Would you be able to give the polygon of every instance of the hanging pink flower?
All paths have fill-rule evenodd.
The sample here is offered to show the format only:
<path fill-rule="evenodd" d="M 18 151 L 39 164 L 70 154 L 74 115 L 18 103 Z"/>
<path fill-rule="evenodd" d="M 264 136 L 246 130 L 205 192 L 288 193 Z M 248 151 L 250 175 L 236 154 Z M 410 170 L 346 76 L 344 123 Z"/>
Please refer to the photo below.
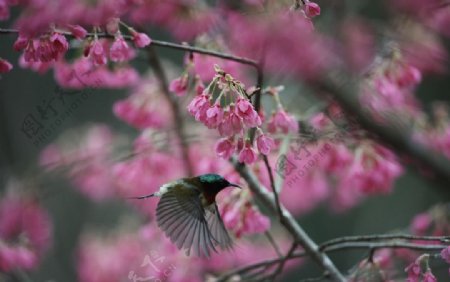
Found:
<path fill-rule="evenodd" d="M 305 3 L 304 10 L 306 15 L 310 18 L 312 18 L 316 16 L 320 15 L 320 6 L 317 4 L 313 2 L 309 2 Z"/>
<path fill-rule="evenodd" d="M 42 209 L 38 203 L 32 200 L 13 197 L 7 197 L 0 201 L 0 243 L 0 271 L 4 272 L 8 272 L 15 269 L 31 270 L 37 266 L 44 253 L 49 248 L 51 237 L 51 224 L 50 219 L 46 211 Z"/>
<path fill-rule="evenodd" d="M 272 149 L 275 145 L 273 139 L 263 134 L 262 134 L 258 136 L 256 140 L 257 146 L 258 149 L 261 154 L 268 155 Z"/>
<path fill-rule="evenodd" d="M 258 208 L 249 201 L 248 194 L 242 193 L 239 191 L 230 194 L 225 202 L 221 206 L 221 213 L 225 226 L 233 232 L 238 237 L 258 233 L 262 233 L 266 231 L 270 228 L 270 219 L 261 213 Z"/>
<path fill-rule="evenodd" d="M 255 150 L 253 148 L 250 143 L 247 142 L 242 150 L 240 151 L 239 156 L 239 162 L 243 163 L 250 164 L 254 163 L 257 159 L 257 154 Z"/>
<path fill-rule="evenodd" d="M 68 28 L 71 33 L 75 38 L 80 40 L 85 38 L 87 34 L 87 32 L 84 28 L 79 25 L 69 25 Z"/>
<path fill-rule="evenodd" d="M 431 271 L 431 269 L 429 269 L 424 273 L 423 278 L 423 280 L 421 281 L 426 282 L 437 282 L 437 279 L 436 278 Z"/>
<path fill-rule="evenodd" d="M 442 258 L 443 259 L 448 263 L 450 264 L 450 246 L 448 247 L 443 249 L 440 254 Z"/>
<path fill-rule="evenodd" d="M 418 261 L 416 261 L 412 263 L 405 268 L 405 272 L 407 272 L 408 278 L 408 282 L 419 282 L 420 275 L 421 271 L 421 269 L 420 265 Z"/>
<path fill-rule="evenodd" d="M 89 55 L 92 59 L 96 65 L 105 65 L 107 61 L 107 59 L 105 51 L 102 44 L 99 40 L 94 40 L 94 41 L 89 47 Z"/>
<path fill-rule="evenodd" d="M 21 34 L 19 34 L 18 38 L 16 40 L 13 45 L 13 49 L 16 51 L 20 51 L 26 48 L 30 41 L 30 38 Z"/>
<path fill-rule="evenodd" d="M 243 119 L 244 125 L 250 128 L 258 126 L 262 125 L 261 124 L 261 120 L 258 114 L 253 107 L 253 106 L 248 100 L 241 98 L 239 98 L 236 103 L 236 114 Z"/>
<path fill-rule="evenodd" d="M 169 85 L 169 91 L 173 92 L 174 93 L 178 96 L 183 96 L 187 93 L 188 85 L 188 79 L 187 75 L 183 75 L 183 76 L 177 78 L 171 81 Z"/>
<path fill-rule="evenodd" d="M 274 113 L 269 121 L 268 128 L 269 132 L 274 133 L 279 129 L 281 132 L 286 134 L 290 132 L 291 133 L 296 133 L 298 130 L 298 124 L 294 117 L 293 116 L 288 114 L 283 110 L 280 110 L 275 113 Z"/>
<path fill-rule="evenodd" d="M 143 48 L 151 44 L 151 39 L 144 33 L 140 33 L 133 30 L 131 33 L 132 33 L 132 39 L 137 48 Z"/>
<path fill-rule="evenodd" d="M 190 103 L 187 108 L 189 113 L 194 116 L 196 120 L 204 123 L 206 120 L 206 113 L 210 106 L 209 98 L 208 96 L 204 94 L 200 94 L 195 97 Z"/>
<path fill-rule="evenodd" d="M 0 58 L 0 73 L 6 73 L 12 70 L 13 67 L 12 64 L 7 61 L 7 60 Z"/>
<path fill-rule="evenodd" d="M 206 112 L 206 120 L 205 124 L 208 128 L 212 129 L 213 128 L 217 128 L 219 124 L 223 121 L 223 111 L 220 105 L 219 104 L 215 104 L 215 105 L 209 108 Z"/>
<path fill-rule="evenodd" d="M 243 128 L 242 119 L 238 116 L 236 114 L 232 107 L 230 107 L 230 110 L 225 112 L 224 115 L 223 122 L 219 125 L 218 129 L 221 136 L 229 136 L 240 133 Z"/>
<path fill-rule="evenodd" d="M 52 49 L 55 53 L 53 60 L 57 60 L 62 56 L 63 56 L 68 49 L 69 49 L 69 45 L 64 35 L 60 33 L 56 32 L 54 32 L 50 37 L 50 41 L 52 45 Z"/>
<path fill-rule="evenodd" d="M 420 235 L 425 235 L 426 231 L 430 228 L 432 223 L 432 219 L 428 213 L 423 213 L 416 215 L 413 219 L 411 226 L 411 231 L 412 229 L 413 234 Z"/>
<path fill-rule="evenodd" d="M 218 140 L 215 146 L 215 150 L 217 155 L 222 158 L 224 159 L 228 159 L 232 156 L 236 149 L 236 147 L 231 140 L 227 138 L 223 138 L 223 139 Z"/>
<path fill-rule="evenodd" d="M 134 54 L 133 50 L 129 47 L 127 43 L 122 36 L 118 36 L 113 43 L 110 48 L 110 57 L 111 61 L 116 62 L 121 62 L 130 60 L 134 55 Z"/>

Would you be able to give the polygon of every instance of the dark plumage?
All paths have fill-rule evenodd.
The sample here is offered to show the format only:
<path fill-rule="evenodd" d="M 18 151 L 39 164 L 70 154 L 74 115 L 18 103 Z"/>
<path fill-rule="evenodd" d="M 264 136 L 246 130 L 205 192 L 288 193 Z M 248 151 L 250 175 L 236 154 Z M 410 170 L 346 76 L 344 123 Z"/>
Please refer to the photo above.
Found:
<path fill-rule="evenodd" d="M 168 238 L 180 249 L 185 249 L 188 256 L 193 248 L 196 255 L 209 257 L 212 250 L 217 252 L 216 247 L 219 246 L 223 251 L 232 248 L 232 241 L 226 229 L 219 213 L 215 198 L 218 193 L 225 188 L 230 186 L 239 187 L 238 185 L 230 183 L 220 175 L 214 174 L 206 174 L 195 177 L 182 179 L 163 185 L 158 192 L 145 196 L 132 198 L 135 199 L 142 199 L 157 196 L 161 197 L 156 210 L 156 214 L 158 226 L 162 229 Z"/>

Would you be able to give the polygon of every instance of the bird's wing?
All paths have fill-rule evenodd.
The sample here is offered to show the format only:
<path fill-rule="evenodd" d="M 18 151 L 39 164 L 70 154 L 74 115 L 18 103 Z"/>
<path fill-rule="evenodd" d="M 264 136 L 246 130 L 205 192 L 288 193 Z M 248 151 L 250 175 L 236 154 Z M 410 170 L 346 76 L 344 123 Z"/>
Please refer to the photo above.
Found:
<path fill-rule="evenodd" d="M 176 246 L 180 249 L 185 249 L 188 256 L 193 246 L 196 255 L 209 257 L 211 249 L 217 252 L 214 246 L 215 241 L 208 227 L 208 224 L 205 218 L 205 211 L 201 204 L 199 196 L 200 192 L 194 186 L 189 189 L 183 189 L 179 185 L 172 188 L 174 188 L 163 194 L 158 204 L 156 211 L 157 221 L 158 225 Z"/>
<path fill-rule="evenodd" d="M 206 209 L 206 218 L 211 233 L 215 240 L 215 245 L 219 245 L 222 250 L 227 250 L 233 248 L 233 242 L 228 232 L 225 227 L 222 219 L 219 212 L 217 204 L 214 203 L 213 207 Z"/>

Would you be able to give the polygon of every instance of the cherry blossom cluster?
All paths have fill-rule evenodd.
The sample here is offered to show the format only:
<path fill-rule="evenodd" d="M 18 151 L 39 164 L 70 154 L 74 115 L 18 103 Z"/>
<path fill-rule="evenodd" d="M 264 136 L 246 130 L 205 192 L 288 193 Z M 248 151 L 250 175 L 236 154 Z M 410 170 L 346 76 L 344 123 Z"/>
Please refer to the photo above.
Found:
<path fill-rule="evenodd" d="M 84 195 L 95 201 L 99 201 L 111 198 L 114 194 L 114 183 L 111 172 L 112 151 L 114 143 L 119 142 L 107 126 L 103 125 L 95 125 L 90 128 L 74 133 L 62 136 L 60 141 L 48 145 L 41 153 L 40 160 L 40 165 L 50 172 L 66 171 L 68 177 L 73 184 Z"/>
<path fill-rule="evenodd" d="M 205 275 L 212 278 L 218 273 L 239 265 L 258 262 L 261 257 L 275 257 L 276 253 L 271 245 L 265 240 L 258 241 L 241 239 L 239 246 L 234 252 L 225 252 L 207 259 L 188 257 L 181 252 L 164 236 L 162 232 L 151 223 L 144 225 L 138 229 L 129 231 L 119 230 L 107 235 L 88 233 L 83 233 L 77 249 L 77 272 L 79 280 L 88 282 L 105 281 L 111 281 L 111 277 L 115 277 L 113 281 L 142 281 L 146 279 L 151 279 L 165 281 L 190 282 L 204 281 Z M 286 239 L 278 244 L 281 251 L 287 252 L 289 246 Z M 287 269 L 300 265 L 298 260 L 287 262 Z"/>
<path fill-rule="evenodd" d="M 150 77 L 141 79 L 135 86 L 130 96 L 125 99 L 120 100 L 114 103 L 113 110 L 114 114 L 119 118 L 134 127 L 141 130 L 149 128 L 161 129 L 169 124 L 170 116 L 170 109 L 166 99 L 164 98 L 157 81 Z"/>
<path fill-rule="evenodd" d="M 69 44 L 65 35 L 69 35 L 79 40 L 84 40 L 87 35 L 87 31 L 82 27 L 78 25 L 65 27 L 66 31 L 54 28 L 49 32 L 41 35 L 37 37 L 26 34 L 20 34 L 13 47 L 17 51 L 24 51 L 24 55 L 25 61 L 42 62 L 58 61 L 62 58 L 69 48 Z M 119 29 L 120 19 L 113 19 L 106 27 L 106 32 L 114 36 L 114 41 L 109 45 L 107 40 L 99 40 L 97 33 L 102 31 L 98 26 L 94 30 L 94 35 L 86 39 L 83 53 L 85 57 L 89 57 L 96 65 L 103 65 L 107 63 L 108 57 L 113 62 L 121 62 L 131 60 L 134 56 L 134 52 L 123 37 Z M 136 47 L 142 48 L 150 44 L 151 40 L 146 34 L 136 32 L 132 27 L 126 27 L 129 32 Z"/>
<path fill-rule="evenodd" d="M 230 192 L 220 205 L 220 212 L 226 227 L 234 233 L 238 238 L 244 235 L 249 235 L 257 233 L 263 233 L 269 229 L 270 229 L 270 219 L 262 214 L 256 206 L 251 203 L 249 191 L 237 191 L 235 190 Z"/>
<path fill-rule="evenodd" d="M 405 273 L 406 271 L 408 276 L 406 281 L 411 282 L 417 282 L 421 281 L 428 282 L 437 282 L 437 280 L 433 274 L 430 267 L 428 266 L 429 262 L 429 255 L 422 255 L 419 257 L 412 263 L 405 268 Z M 425 272 L 424 269 L 423 264 L 424 266 L 425 264 Z"/>
<path fill-rule="evenodd" d="M 295 136 L 286 155 L 278 158 L 276 163 L 277 171 L 284 177 L 283 188 L 280 194 L 281 201 L 292 211 L 299 214 L 309 211 L 322 201 L 329 200 L 331 208 L 335 211 L 342 211 L 350 209 L 363 200 L 367 196 L 390 193 L 397 178 L 403 174 L 403 169 L 398 159 L 393 152 L 368 138 L 365 132 L 359 128 L 358 124 L 348 119 L 341 108 L 332 103 L 327 110 L 328 116 L 323 113 L 317 113 L 310 117 L 304 128 L 305 135 Z M 300 199 L 291 196 L 294 192 L 303 195 Z"/>
<path fill-rule="evenodd" d="M 244 163 L 251 164 L 257 160 L 257 154 L 254 148 L 251 135 L 256 131 L 256 137 L 255 139 L 256 147 L 261 154 L 268 155 L 275 146 L 274 140 L 262 131 L 262 113 L 257 113 L 248 97 L 255 92 L 248 93 L 243 84 L 217 66 L 216 67 L 216 75 L 208 86 L 202 91 L 197 91 L 197 94 L 188 106 L 188 111 L 198 121 L 202 123 L 210 129 L 217 129 L 219 133 L 223 138 L 217 142 L 215 148 L 217 155 L 225 159 L 229 159 L 235 152 L 239 152 L 239 161 Z M 280 105 L 277 110 L 271 117 L 267 125 L 268 131 L 273 134 L 278 132 L 287 133 L 296 131 L 298 127 L 294 118 L 286 113 Z M 216 96 L 216 88 L 220 94 Z"/>
<path fill-rule="evenodd" d="M 414 66 L 398 58 L 394 58 L 383 63 L 374 70 L 369 79 L 361 97 L 361 103 L 369 109 L 382 121 L 383 113 L 401 113 L 405 114 L 409 117 L 417 116 L 420 109 L 419 104 L 413 93 L 414 88 L 422 81 L 422 74 L 420 70 Z M 395 53 L 394 56 L 401 56 Z"/>
<path fill-rule="evenodd" d="M 0 272 L 7 273 L 18 269 L 31 270 L 36 268 L 50 245 L 52 237 L 52 226 L 49 215 L 42 207 L 37 200 L 25 197 L 20 197 L 17 195 L 10 195 L 3 198 L 0 202 Z"/>
<path fill-rule="evenodd" d="M 216 152 L 220 157 L 228 159 L 236 150 L 240 150 L 239 157 L 240 161 L 250 164 L 256 161 L 257 157 L 256 152 L 253 147 L 249 135 L 249 130 L 261 126 L 261 118 L 255 110 L 253 106 L 246 96 L 248 95 L 242 84 L 216 66 L 216 75 L 209 86 L 195 96 L 188 106 L 188 111 L 198 121 L 202 123 L 210 129 L 217 129 L 220 135 L 224 137 L 216 145 Z M 258 148 L 261 153 L 269 153 L 273 143 L 272 139 L 264 135 L 260 129 L 257 144 Z M 220 92 L 218 96 L 214 97 L 216 87 Z"/>

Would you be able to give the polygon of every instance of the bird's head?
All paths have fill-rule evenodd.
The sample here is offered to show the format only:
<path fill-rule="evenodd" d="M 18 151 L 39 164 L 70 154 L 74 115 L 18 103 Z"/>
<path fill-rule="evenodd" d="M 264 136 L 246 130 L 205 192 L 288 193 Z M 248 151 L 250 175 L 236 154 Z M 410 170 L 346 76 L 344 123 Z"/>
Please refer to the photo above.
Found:
<path fill-rule="evenodd" d="M 214 188 L 214 189 L 219 191 L 227 187 L 234 187 L 241 188 L 239 185 L 231 183 L 228 181 L 223 177 L 217 174 L 205 174 L 198 177 L 199 182 L 205 186 L 205 187 L 209 187 Z"/>

